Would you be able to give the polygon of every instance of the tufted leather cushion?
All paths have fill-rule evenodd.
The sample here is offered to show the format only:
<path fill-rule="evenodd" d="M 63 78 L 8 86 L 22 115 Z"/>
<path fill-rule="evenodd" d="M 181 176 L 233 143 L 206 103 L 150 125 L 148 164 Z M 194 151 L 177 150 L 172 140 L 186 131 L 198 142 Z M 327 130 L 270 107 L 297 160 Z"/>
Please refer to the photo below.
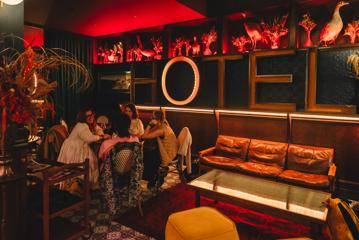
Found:
<path fill-rule="evenodd" d="M 244 162 L 242 159 L 238 158 L 232 158 L 221 156 L 215 155 L 211 155 L 209 156 L 205 156 L 201 158 L 201 161 L 206 164 L 211 166 L 228 169 L 238 169 L 240 165 Z"/>
<path fill-rule="evenodd" d="M 261 163 L 274 166 L 275 165 L 282 167 L 284 167 L 288 144 L 286 143 L 267 141 L 252 139 L 250 143 L 248 157 L 248 161 L 253 162 Z"/>
<path fill-rule="evenodd" d="M 323 174 L 327 175 L 329 167 L 333 160 L 333 154 L 334 150 L 330 148 L 325 148 L 310 146 L 298 145 L 290 144 L 288 150 L 287 170 L 289 169 L 307 173 Z"/>
<path fill-rule="evenodd" d="M 276 177 L 280 174 L 282 173 L 283 169 L 282 167 L 275 165 L 269 165 L 253 162 L 244 162 L 244 163 L 239 165 L 240 170 L 244 171 L 245 172 L 266 177 Z"/>
<path fill-rule="evenodd" d="M 229 157 L 236 157 L 244 160 L 246 157 L 247 152 L 250 141 L 250 139 L 246 138 L 235 137 L 229 136 L 219 135 L 217 139 L 216 145 L 215 148 L 215 154 L 218 155 Z"/>
<path fill-rule="evenodd" d="M 291 183 L 295 183 L 306 186 L 320 188 L 328 188 L 329 186 L 329 177 L 326 175 L 315 174 L 307 173 L 302 172 L 293 170 L 284 170 L 279 176 L 279 178 L 287 182 Z"/>

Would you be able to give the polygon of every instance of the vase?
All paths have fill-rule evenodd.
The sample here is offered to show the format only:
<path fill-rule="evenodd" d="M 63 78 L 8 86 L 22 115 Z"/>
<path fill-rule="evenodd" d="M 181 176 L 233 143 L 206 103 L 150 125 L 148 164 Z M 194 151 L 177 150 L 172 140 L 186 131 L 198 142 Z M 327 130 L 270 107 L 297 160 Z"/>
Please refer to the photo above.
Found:
<path fill-rule="evenodd" d="M 309 47 L 313 46 L 313 43 L 311 39 L 311 29 L 310 31 L 306 31 L 307 35 L 307 39 L 304 45 L 304 47 Z"/>

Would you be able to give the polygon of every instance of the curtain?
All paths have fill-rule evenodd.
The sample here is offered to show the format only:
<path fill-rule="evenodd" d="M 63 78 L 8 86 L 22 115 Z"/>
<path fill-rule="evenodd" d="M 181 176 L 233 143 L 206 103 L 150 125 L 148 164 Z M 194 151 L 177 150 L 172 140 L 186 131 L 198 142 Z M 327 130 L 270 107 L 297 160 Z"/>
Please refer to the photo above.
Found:
<path fill-rule="evenodd" d="M 66 67 L 63 67 L 51 75 L 52 78 L 57 81 L 58 85 L 56 90 L 52 96 L 54 102 L 57 119 L 62 117 L 70 126 L 73 124 L 77 114 L 82 108 L 93 105 L 94 88 L 92 83 L 89 89 L 83 91 L 79 91 L 78 86 L 69 87 L 69 80 L 71 75 Z M 77 59 L 84 64 L 92 76 L 92 39 L 87 37 L 66 32 L 50 29 L 45 29 L 44 44 L 46 48 L 62 48 L 69 52 Z"/>

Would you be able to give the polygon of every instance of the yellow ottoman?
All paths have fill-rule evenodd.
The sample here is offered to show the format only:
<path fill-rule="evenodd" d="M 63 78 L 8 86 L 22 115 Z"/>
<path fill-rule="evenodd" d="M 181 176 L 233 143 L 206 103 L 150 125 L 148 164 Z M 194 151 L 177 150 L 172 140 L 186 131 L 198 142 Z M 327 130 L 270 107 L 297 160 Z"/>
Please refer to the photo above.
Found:
<path fill-rule="evenodd" d="M 237 231 L 236 226 L 232 220 L 222 214 L 214 208 L 206 207 L 201 207 L 192 209 L 171 214 L 168 219 L 166 226 L 165 235 L 165 240 L 238 240 L 239 238 Z"/>

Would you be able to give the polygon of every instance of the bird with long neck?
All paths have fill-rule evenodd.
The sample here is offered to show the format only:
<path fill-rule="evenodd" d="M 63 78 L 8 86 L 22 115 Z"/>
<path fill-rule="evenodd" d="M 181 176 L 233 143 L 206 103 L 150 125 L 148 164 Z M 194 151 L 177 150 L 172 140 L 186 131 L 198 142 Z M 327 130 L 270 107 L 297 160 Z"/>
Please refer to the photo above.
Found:
<path fill-rule="evenodd" d="M 320 40 L 319 44 L 323 43 L 323 46 L 327 46 L 329 44 L 333 44 L 341 31 L 343 27 L 343 23 L 342 19 L 340 15 L 340 8 L 344 6 L 350 4 L 348 3 L 343 1 L 339 1 L 336 6 L 332 17 L 330 21 L 325 25 L 321 31 L 320 36 Z"/>
<path fill-rule="evenodd" d="M 139 35 L 136 36 L 138 45 L 139 46 L 137 51 L 141 54 L 149 59 L 152 59 L 156 54 L 154 50 L 150 49 L 143 49 L 143 46 Z"/>
<path fill-rule="evenodd" d="M 247 33 L 251 40 L 252 44 L 252 50 L 255 50 L 256 48 L 257 41 L 261 41 L 264 40 L 263 35 L 263 33 L 259 24 L 255 23 L 253 23 L 247 22 L 249 23 L 244 23 L 244 26 Z"/>

